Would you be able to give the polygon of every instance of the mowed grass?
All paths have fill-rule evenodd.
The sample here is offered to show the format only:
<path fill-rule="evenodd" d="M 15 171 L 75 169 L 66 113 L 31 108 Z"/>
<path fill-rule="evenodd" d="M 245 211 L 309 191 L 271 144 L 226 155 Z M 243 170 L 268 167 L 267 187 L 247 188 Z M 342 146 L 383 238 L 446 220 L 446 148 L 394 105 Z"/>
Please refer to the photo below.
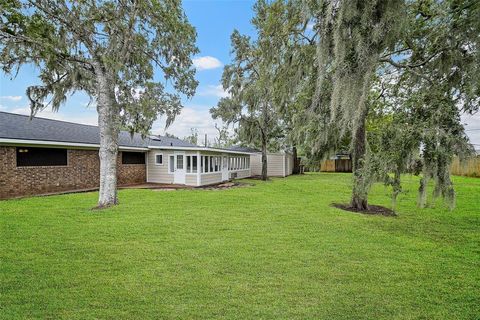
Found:
<path fill-rule="evenodd" d="M 98 211 L 89 210 L 96 204 L 97 193 L 87 193 L 4 201 L 0 201 L 0 319 L 148 319 L 209 319 L 214 318 L 237 319 L 478 319 L 480 315 L 480 179 L 455 177 L 457 208 L 451 212 L 439 201 L 427 209 L 420 210 L 415 207 L 418 179 L 405 176 L 407 192 L 399 197 L 398 217 L 368 216 L 343 211 L 330 207 L 331 202 L 345 202 L 349 200 L 351 175 L 345 174 L 306 174 L 268 182 L 250 181 L 254 186 L 219 191 L 207 190 L 185 190 L 165 192 L 146 190 L 121 190 L 119 207 Z M 374 187 L 370 199 L 371 203 L 390 206 L 389 191 L 379 184 Z"/>

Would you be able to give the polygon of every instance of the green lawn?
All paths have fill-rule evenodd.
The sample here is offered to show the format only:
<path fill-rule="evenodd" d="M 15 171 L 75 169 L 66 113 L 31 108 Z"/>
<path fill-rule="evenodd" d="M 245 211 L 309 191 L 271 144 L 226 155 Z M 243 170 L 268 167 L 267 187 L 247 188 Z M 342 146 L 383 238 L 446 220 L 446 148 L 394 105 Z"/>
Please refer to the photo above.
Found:
<path fill-rule="evenodd" d="M 90 211 L 96 202 L 97 193 L 87 193 L 4 201 L 0 201 L 0 319 L 46 318 L 53 319 L 121 318 L 126 319 L 163 318 L 192 319 L 218 318 L 241 319 L 478 319 L 480 315 L 480 179 L 456 177 L 457 209 L 450 213 L 440 200 L 435 206 L 420 211 L 415 207 L 417 180 L 406 176 L 408 192 L 399 198 L 399 217 L 368 216 L 342 211 L 329 206 L 331 202 L 348 201 L 350 174 L 309 174 L 264 182 L 254 181 L 255 186 L 220 191 L 208 190 L 153 191 L 149 190 L 121 190 L 119 207 L 100 211 Z M 371 193 L 370 202 L 389 206 L 388 189 L 378 184 Z"/>

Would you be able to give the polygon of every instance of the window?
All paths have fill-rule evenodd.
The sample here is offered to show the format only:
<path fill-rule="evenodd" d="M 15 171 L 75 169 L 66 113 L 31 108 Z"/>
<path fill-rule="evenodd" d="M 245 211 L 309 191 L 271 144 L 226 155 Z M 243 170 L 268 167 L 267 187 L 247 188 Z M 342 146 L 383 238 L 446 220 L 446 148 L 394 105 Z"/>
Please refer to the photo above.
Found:
<path fill-rule="evenodd" d="M 192 156 L 192 173 L 197 173 L 197 169 L 198 163 L 197 156 Z"/>
<path fill-rule="evenodd" d="M 163 154 L 159 153 L 161 154 L 155 154 L 155 164 L 158 165 L 163 165 Z"/>
<path fill-rule="evenodd" d="M 176 158 L 177 158 L 177 162 L 176 165 L 177 169 L 183 170 L 184 166 L 184 156 L 182 155 L 177 155 Z"/>
<path fill-rule="evenodd" d="M 197 156 L 187 156 L 187 173 L 197 173 L 197 167 L 198 165 L 197 160 Z"/>
<path fill-rule="evenodd" d="M 67 149 L 46 148 L 28 147 L 17 147 L 16 150 L 17 167 L 28 166 L 67 166 Z"/>
<path fill-rule="evenodd" d="M 172 173 L 174 172 L 174 157 L 175 156 L 171 155 L 169 157 L 169 172 Z"/>
<path fill-rule="evenodd" d="M 209 161 L 208 156 L 204 156 L 204 168 L 205 168 L 204 172 L 207 173 L 209 172 L 209 163 L 208 165 Z"/>
<path fill-rule="evenodd" d="M 122 152 L 122 164 L 145 164 L 145 154 L 140 152 Z"/>

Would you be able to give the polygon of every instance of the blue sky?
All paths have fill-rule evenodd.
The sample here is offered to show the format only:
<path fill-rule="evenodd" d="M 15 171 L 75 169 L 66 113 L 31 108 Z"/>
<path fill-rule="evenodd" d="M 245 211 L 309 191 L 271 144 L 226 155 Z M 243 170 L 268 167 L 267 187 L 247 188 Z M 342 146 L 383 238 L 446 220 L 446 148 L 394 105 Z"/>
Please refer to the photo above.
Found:
<path fill-rule="evenodd" d="M 198 68 L 196 77 L 199 82 L 196 95 L 191 99 L 184 102 L 185 107 L 174 123 L 166 131 L 182 138 L 190 133 L 190 128 L 197 128 L 201 138 L 206 133 L 210 141 L 217 134 L 214 125 L 215 121 L 210 116 L 209 109 L 216 104 L 220 97 L 224 95 L 220 82 L 223 66 L 230 62 L 230 36 L 233 30 L 237 29 L 243 34 L 254 35 L 254 30 L 250 23 L 253 14 L 252 7 L 255 1 L 251 0 L 184 0 L 183 6 L 191 24 L 197 29 L 197 45 L 201 52 L 194 59 Z M 36 78 L 39 72 L 30 66 L 24 66 L 20 71 L 17 77 L 13 79 L 0 73 L 0 111 L 29 114 L 28 100 L 25 95 L 25 91 L 28 86 L 39 82 Z M 89 124 L 97 124 L 96 109 L 92 106 L 86 108 L 89 98 L 84 94 L 76 94 L 68 99 L 66 103 L 56 114 L 48 109 L 38 115 L 40 116 Z M 480 114 L 472 116 L 463 116 L 472 143 L 476 144 L 476 148 L 480 149 L 480 130 L 470 130 L 474 129 L 480 129 Z M 157 120 L 152 129 L 153 134 L 164 134 L 164 120 Z"/>
<path fill-rule="evenodd" d="M 190 22 L 197 29 L 197 43 L 200 53 L 193 58 L 197 69 L 196 77 L 199 82 L 196 95 L 192 99 L 184 101 L 185 108 L 173 124 L 166 131 L 181 137 L 190 134 L 190 128 L 197 128 L 201 137 L 207 133 L 210 140 L 217 134 L 214 125 L 215 121 L 210 117 L 209 110 L 224 94 L 220 82 L 224 65 L 230 62 L 230 36 L 234 29 L 238 29 L 242 34 L 254 35 L 254 30 L 249 23 L 253 15 L 252 8 L 254 1 L 244 0 L 184 0 L 183 6 Z M 25 91 L 28 86 L 39 82 L 37 78 L 38 70 L 30 66 L 23 66 L 16 78 L 12 79 L 0 72 L 0 111 L 29 114 L 28 100 L 25 95 Z M 87 107 L 89 99 L 86 94 L 78 93 L 69 98 L 56 114 L 48 109 L 39 114 L 39 116 L 89 124 L 97 124 L 97 114 L 94 106 Z M 164 134 L 164 122 L 161 118 L 153 125 L 152 132 L 158 134 Z"/>

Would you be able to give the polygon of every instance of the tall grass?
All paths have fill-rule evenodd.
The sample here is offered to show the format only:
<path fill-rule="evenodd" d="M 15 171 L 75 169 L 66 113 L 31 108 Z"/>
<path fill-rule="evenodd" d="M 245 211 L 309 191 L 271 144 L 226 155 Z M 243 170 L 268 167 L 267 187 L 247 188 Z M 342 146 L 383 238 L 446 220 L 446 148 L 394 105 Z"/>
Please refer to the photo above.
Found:
<path fill-rule="evenodd" d="M 456 175 L 472 177 L 480 177 L 480 155 L 475 157 L 464 161 L 460 161 L 460 159 L 456 158 L 453 162 L 451 166 L 451 174 Z"/>

